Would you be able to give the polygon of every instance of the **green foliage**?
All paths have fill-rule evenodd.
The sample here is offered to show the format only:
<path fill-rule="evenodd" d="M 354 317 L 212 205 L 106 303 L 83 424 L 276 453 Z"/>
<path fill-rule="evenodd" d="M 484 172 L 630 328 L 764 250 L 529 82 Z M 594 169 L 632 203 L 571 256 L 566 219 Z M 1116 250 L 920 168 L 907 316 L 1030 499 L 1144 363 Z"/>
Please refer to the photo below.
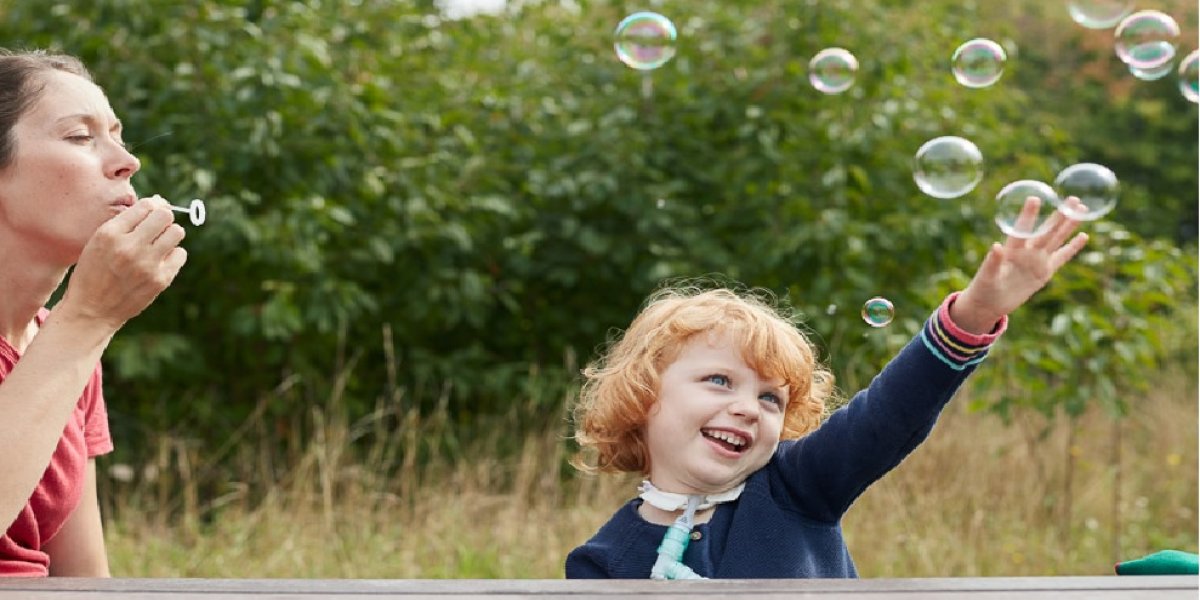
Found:
<path fill-rule="evenodd" d="M 1066 142 L 1061 154 L 1047 158 L 1056 170 L 1077 162 L 1097 162 L 1112 168 L 1123 183 L 1121 200 L 1110 219 L 1143 236 L 1165 238 L 1194 245 L 1197 239 L 1198 199 L 1196 167 L 1200 162 L 1197 140 L 1198 113 L 1194 105 L 1182 102 L 1176 72 L 1151 83 L 1132 78 L 1128 68 L 1113 56 L 1113 30 L 1094 30 L 1073 26 L 1057 4 L 1036 5 L 1014 18 L 1027 33 L 1018 57 L 1022 64 L 1031 63 L 1037 67 L 1017 70 L 1015 84 L 1029 91 L 1039 107 L 1055 118 L 1046 133 L 1060 137 Z M 1193 2 L 1170 2 L 1156 8 L 1173 16 L 1182 28 L 1178 53 L 1180 58 L 1195 49 L 1200 6 Z M 992 5 L 996 18 L 1007 18 L 1001 5 Z"/>
<path fill-rule="evenodd" d="M 1040 293 L 1028 314 L 1018 315 L 1024 326 L 1042 335 L 1015 336 L 998 349 L 997 365 L 980 373 L 981 385 L 994 385 L 1007 392 L 987 407 L 1007 418 L 1015 406 L 1029 406 L 1051 417 L 1060 411 L 1077 418 L 1089 405 L 1098 404 L 1115 416 L 1125 416 L 1155 386 L 1166 365 L 1195 366 L 1197 342 L 1194 296 L 1197 283 L 1196 261 L 1162 240 L 1146 240 L 1110 223 L 1097 223 L 1089 249 L 1050 286 Z"/>
<path fill-rule="evenodd" d="M 283 425 L 297 412 L 289 400 L 333 389 L 358 412 L 398 386 L 427 409 L 442 402 L 463 422 L 535 396 L 553 409 L 573 382 L 574 357 L 588 357 L 663 278 L 717 273 L 778 292 L 799 308 L 843 381 L 854 386 L 876 371 L 946 292 L 964 285 L 996 232 L 988 201 L 1005 182 L 1027 178 L 1052 180 L 1056 169 L 1078 160 L 1111 161 L 1125 185 L 1116 224 L 1096 225 L 1095 258 L 1081 261 L 1015 320 L 1005 351 L 1018 357 L 995 374 L 1045 407 L 1100 401 L 1118 408 L 1121 390 L 1143 383 L 1162 354 L 1163 321 L 1195 298 L 1195 255 L 1167 242 L 1195 242 L 1178 227 L 1196 207 L 1196 109 L 1162 85 L 1131 89 L 1119 103 L 1083 77 L 1042 84 L 1075 50 L 1029 24 L 1069 30 L 1071 23 L 1028 0 L 1006 4 L 863 2 L 661 2 L 681 30 L 678 56 L 653 74 L 634 73 L 612 57 L 611 27 L 638 6 L 588 1 L 524 3 L 503 16 L 444 21 L 429 2 L 275 2 L 102 0 L 86 3 L 11 0 L 0 11 L 5 45 L 53 47 L 84 57 L 111 99 L 144 166 L 137 186 L 180 203 L 203 197 L 210 222 L 188 232 L 189 263 L 174 285 L 116 338 L 108 355 L 113 415 L 201 436 L 235 429 L 266 396 L 265 419 Z M 983 150 L 989 171 L 977 190 L 960 200 L 935 200 L 920 194 L 910 178 L 910 158 L 922 142 L 944 134 L 968 136 Z M 962 88 L 948 75 L 948 58 L 956 45 L 978 35 L 1004 41 L 1013 57 L 1003 80 L 985 91 Z M 843 95 L 823 96 L 806 82 L 806 59 L 828 45 L 848 48 L 861 60 L 858 83 Z M 857 307 L 876 294 L 893 300 L 899 317 L 890 330 L 866 335 Z M 283 381 L 295 393 L 269 395 Z"/>

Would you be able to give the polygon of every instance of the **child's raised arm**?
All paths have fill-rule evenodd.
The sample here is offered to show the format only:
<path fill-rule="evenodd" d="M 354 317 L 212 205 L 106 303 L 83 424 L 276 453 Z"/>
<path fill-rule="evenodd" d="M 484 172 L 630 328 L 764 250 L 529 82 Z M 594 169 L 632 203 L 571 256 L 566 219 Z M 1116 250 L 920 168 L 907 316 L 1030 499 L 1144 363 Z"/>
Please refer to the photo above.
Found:
<path fill-rule="evenodd" d="M 1000 319 L 1022 305 L 1051 279 L 1060 267 L 1073 258 L 1087 244 L 1087 235 L 1083 233 L 1070 237 L 1080 223 L 1068 217 L 1060 211 L 1055 211 L 1048 219 L 1047 232 L 1030 240 L 1010 236 L 1004 244 L 994 243 L 969 285 L 961 294 L 950 309 L 950 316 L 954 323 L 966 331 L 977 334 L 988 334 Z M 1030 196 L 1017 220 L 1031 223 L 1037 216 L 1040 199 Z M 1068 204 L 1080 204 L 1078 199 L 1069 197 Z"/>

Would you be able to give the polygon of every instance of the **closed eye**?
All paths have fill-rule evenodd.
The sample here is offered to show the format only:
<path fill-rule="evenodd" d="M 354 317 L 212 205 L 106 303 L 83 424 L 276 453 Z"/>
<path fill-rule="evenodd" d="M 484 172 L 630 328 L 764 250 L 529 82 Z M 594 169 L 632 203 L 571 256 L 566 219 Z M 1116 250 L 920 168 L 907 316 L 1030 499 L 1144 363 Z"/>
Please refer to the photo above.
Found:
<path fill-rule="evenodd" d="M 75 135 L 69 136 L 65 139 L 78 143 L 90 143 L 94 138 L 94 136 L 80 134 L 82 135 Z"/>
<path fill-rule="evenodd" d="M 723 387 L 732 387 L 732 380 L 728 376 L 721 374 L 712 374 L 705 377 L 704 381 L 710 382 Z"/>

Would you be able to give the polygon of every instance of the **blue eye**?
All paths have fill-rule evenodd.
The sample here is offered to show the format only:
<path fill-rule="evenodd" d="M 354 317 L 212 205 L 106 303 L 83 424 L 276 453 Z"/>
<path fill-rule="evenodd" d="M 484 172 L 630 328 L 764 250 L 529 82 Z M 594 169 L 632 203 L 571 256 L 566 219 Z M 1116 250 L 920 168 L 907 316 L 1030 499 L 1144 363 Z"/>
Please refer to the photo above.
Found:
<path fill-rule="evenodd" d="M 704 380 L 724 387 L 730 387 L 732 383 L 731 379 L 727 376 L 719 374 L 713 374 L 706 377 Z"/>
<path fill-rule="evenodd" d="M 768 392 L 760 395 L 759 398 L 761 400 L 773 404 L 777 406 L 782 406 L 783 402 L 781 398 L 777 395 L 773 393 Z"/>

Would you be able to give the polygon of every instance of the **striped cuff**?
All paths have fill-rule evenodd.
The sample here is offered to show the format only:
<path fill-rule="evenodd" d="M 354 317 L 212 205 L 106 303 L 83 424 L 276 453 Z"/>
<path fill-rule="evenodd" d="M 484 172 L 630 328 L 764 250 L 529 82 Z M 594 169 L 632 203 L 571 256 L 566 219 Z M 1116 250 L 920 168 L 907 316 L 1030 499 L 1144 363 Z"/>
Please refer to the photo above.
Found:
<path fill-rule="evenodd" d="M 937 358 L 954 370 L 963 370 L 984 360 L 991 345 L 1006 329 L 1008 321 L 1007 316 L 1001 318 L 990 333 L 979 335 L 964 331 L 951 320 L 949 312 L 950 307 L 961 292 L 954 292 L 947 297 L 934 314 L 926 322 L 921 334 L 922 342 Z"/>

